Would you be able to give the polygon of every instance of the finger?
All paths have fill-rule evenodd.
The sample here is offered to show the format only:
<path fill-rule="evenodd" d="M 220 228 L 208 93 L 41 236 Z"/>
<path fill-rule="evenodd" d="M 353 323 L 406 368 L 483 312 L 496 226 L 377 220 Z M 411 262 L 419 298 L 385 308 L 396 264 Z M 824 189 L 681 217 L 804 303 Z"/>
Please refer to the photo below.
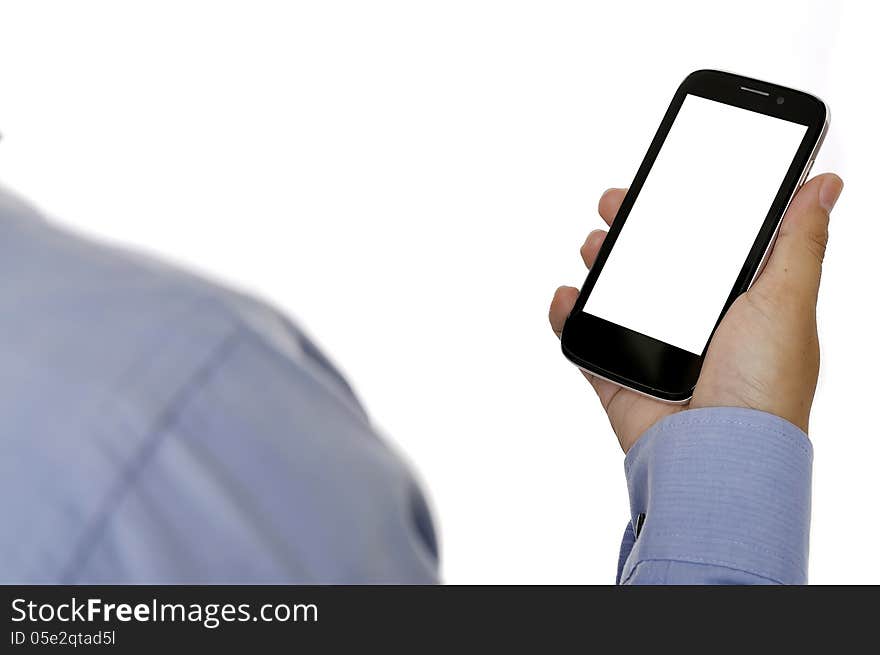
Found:
<path fill-rule="evenodd" d="M 610 226 L 619 210 L 628 189 L 620 188 L 610 188 L 605 191 L 600 198 L 598 208 L 599 213 L 605 222 Z"/>
<path fill-rule="evenodd" d="M 783 219 L 777 240 L 765 268 L 759 280 L 762 289 L 778 290 L 794 300 L 806 300 L 814 302 L 818 292 L 821 270 L 828 238 L 829 214 L 843 188 L 843 181 L 836 174 L 823 174 L 813 179 L 801 188 L 792 201 Z"/>
<path fill-rule="evenodd" d="M 565 322 L 573 307 L 578 295 L 578 289 L 566 286 L 561 286 L 556 291 L 550 307 L 549 320 L 552 328 L 557 337 L 561 337 L 562 330 Z M 597 378 L 581 369 L 581 371 L 588 381 L 592 384 L 604 407 L 608 405 L 619 387 L 613 383 Z"/>
<path fill-rule="evenodd" d="M 591 268 L 595 261 L 598 253 L 608 233 L 603 230 L 594 230 L 590 232 L 581 248 L 581 255 L 587 268 Z"/>
<path fill-rule="evenodd" d="M 561 337 L 563 326 L 574 305 L 579 293 L 578 289 L 566 286 L 562 286 L 557 289 L 552 300 L 549 313 L 549 320 L 552 328 L 557 337 Z"/>
<path fill-rule="evenodd" d="M 562 330 L 565 322 L 573 307 L 578 295 L 578 289 L 566 286 L 558 288 L 551 303 L 549 315 L 550 324 L 557 336 L 561 337 Z M 604 409 L 608 410 L 612 402 L 621 390 L 620 386 L 609 381 L 596 377 L 581 368 L 581 372 L 593 387 Z"/>

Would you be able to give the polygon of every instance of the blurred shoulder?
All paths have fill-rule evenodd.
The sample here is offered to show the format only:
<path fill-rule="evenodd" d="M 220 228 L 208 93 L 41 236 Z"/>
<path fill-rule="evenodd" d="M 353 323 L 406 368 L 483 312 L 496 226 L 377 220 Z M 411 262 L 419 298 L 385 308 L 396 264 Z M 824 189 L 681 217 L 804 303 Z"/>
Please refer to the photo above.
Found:
<path fill-rule="evenodd" d="M 243 562 L 275 541 L 259 535 L 286 527 L 284 508 L 265 507 L 266 527 L 250 528 L 251 515 L 237 506 L 236 489 L 248 489 L 260 499 L 273 499 L 275 491 L 295 483 L 326 505 L 337 478 L 301 471 L 296 462 L 310 458 L 343 470 L 364 489 L 407 487 L 404 469 L 374 436 L 361 406 L 339 372 L 293 322 L 264 302 L 158 259 L 82 236 L 51 223 L 26 202 L 0 191 L 0 453 L 0 512 L 13 539 L 0 546 L 0 581 L 54 582 L 88 574 L 95 578 L 159 580 L 182 561 L 191 566 L 168 579 L 212 580 L 218 568 L 198 567 L 198 538 L 189 538 L 186 526 L 205 525 L 242 543 L 225 549 Z M 241 578 L 251 580 L 283 570 L 292 575 L 300 570 L 290 564 L 254 573 L 242 563 Z M 146 550 L 131 544 L 134 533 L 145 542 L 166 536 L 173 523 L 176 537 Z M 344 507 L 350 496 L 339 492 L 338 505 Z M 18 502 L 24 489 L 29 502 Z M 107 559 L 91 557 L 106 550 Z M 84 568 L 89 561 L 101 571 Z M 350 560 L 358 561 L 354 544 Z"/>
<path fill-rule="evenodd" d="M 124 369 L 147 351 L 172 351 L 179 367 L 193 366 L 232 333 L 244 330 L 278 351 L 281 356 L 315 365 L 347 389 L 346 383 L 324 356 L 293 322 L 268 304 L 252 296 L 137 251 L 86 237 L 47 220 L 40 211 L 23 199 L 0 186 L 0 307 L 0 337 L 24 355 L 30 353 L 37 364 L 41 353 L 68 351 L 73 360 L 88 358 L 93 376 Z"/>

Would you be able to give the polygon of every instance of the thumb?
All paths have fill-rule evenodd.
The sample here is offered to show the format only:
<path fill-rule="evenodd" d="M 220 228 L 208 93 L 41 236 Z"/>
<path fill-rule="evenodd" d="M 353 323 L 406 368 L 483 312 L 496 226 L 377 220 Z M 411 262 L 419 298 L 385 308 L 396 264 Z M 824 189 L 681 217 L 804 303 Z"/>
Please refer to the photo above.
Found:
<path fill-rule="evenodd" d="M 759 281 L 762 286 L 782 290 L 787 294 L 794 294 L 796 298 L 815 300 L 818 292 L 822 263 L 828 238 L 829 215 L 843 188 L 843 181 L 836 174 L 823 174 L 813 179 L 801 188 L 789 206 L 783 219 L 776 243 Z"/>

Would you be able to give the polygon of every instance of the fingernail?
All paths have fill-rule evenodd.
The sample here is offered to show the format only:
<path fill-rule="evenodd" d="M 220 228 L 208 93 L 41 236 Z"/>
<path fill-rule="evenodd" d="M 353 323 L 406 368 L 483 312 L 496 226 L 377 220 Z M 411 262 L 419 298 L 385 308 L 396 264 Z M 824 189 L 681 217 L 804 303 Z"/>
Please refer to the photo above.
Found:
<path fill-rule="evenodd" d="M 823 182 L 819 192 L 819 205 L 827 212 L 831 212 L 839 197 L 843 188 L 843 182 L 838 176 L 831 176 Z"/>

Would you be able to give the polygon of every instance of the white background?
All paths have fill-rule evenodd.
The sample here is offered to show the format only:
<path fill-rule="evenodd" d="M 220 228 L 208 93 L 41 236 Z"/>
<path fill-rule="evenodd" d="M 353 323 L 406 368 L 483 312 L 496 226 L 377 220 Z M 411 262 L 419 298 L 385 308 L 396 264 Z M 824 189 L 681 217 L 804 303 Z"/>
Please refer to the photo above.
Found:
<path fill-rule="evenodd" d="M 340 363 L 384 432 L 415 463 L 429 492 L 442 535 L 443 575 L 448 582 L 612 582 L 627 509 L 621 452 L 589 387 L 561 355 L 545 318 L 556 285 L 583 283 L 578 249 L 589 230 L 600 225 L 594 206 L 605 187 L 629 184 L 678 82 L 694 68 L 715 67 L 802 88 L 825 98 L 832 110 L 832 129 L 813 172 L 836 170 L 847 184 L 832 223 L 820 308 L 823 366 L 811 429 L 816 451 L 811 576 L 816 583 L 880 582 L 880 573 L 863 556 L 879 539 L 877 472 L 880 455 L 876 411 L 878 245 L 880 233 L 876 207 L 878 128 L 875 65 L 880 55 L 870 3 L 812 2 L 705 3 L 463 2 L 30 2 L 0 3 L 0 179 L 61 221 L 102 237 L 137 245 L 269 298 L 295 316 Z"/>
<path fill-rule="evenodd" d="M 683 103 L 620 234 L 609 257 L 586 302 L 584 311 L 700 356 L 705 345 L 808 127 L 688 94 Z"/>

